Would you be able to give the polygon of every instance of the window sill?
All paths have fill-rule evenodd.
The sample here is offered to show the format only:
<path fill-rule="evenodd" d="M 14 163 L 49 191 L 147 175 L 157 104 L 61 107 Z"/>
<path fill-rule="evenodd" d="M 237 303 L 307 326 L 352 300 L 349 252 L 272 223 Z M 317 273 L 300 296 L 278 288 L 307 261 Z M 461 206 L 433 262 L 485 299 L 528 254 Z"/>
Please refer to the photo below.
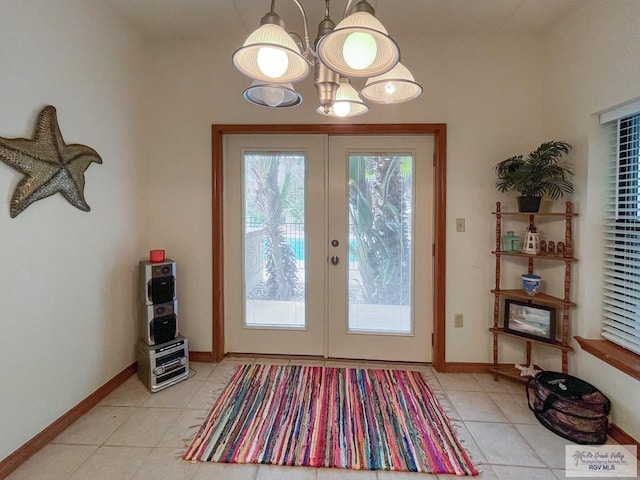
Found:
<path fill-rule="evenodd" d="M 583 350 L 593 355 L 614 367 L 640 381 L 640 356 L 613 343 L 604 339 L 588 339 L 576 336 L 575 338 L 578 342 Z"/>

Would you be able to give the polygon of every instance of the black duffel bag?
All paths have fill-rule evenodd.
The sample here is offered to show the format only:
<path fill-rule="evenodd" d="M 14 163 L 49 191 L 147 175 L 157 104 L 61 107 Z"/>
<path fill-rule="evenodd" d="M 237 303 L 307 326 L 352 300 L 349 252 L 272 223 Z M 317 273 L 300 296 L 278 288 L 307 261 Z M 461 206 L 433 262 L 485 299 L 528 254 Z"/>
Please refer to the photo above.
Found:
<path fill-rule="evenodd" d="M 594 386 L 576 377 L 558 372 L 543 371 L 528 380 L 526 391 L 529 407 L 541 424 L 553 432 L 575 443 L 601 445 L 606 442 L 609 424 L 610 402 L 608 398 Z M 530 388 L 534 393 L 532 406 L 530 394 Z"/>

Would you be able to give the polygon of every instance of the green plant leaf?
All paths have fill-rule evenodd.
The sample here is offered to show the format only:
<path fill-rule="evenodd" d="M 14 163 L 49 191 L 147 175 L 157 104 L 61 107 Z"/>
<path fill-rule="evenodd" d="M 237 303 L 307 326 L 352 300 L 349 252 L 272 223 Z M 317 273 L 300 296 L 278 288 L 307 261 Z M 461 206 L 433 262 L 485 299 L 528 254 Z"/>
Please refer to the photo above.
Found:
<path fill-rule="evenodd" d="M 568 153 L 572 146 L 565 142 L 552 140 L 541 144 L 538 148 L 529 153 L 527 157 L 520 155 L 514 156 L 500 162 L 495 167 L 497 176 L 496 187 L 498 191 L 503 192 L 515 191 L 524 196 L 542 196 L 546 194 L 553 199 L 561 197 L 566 193 L 574 193 L 574 187 L 568 176 L 573 174 L 572 170 L 566 165 L 560 163 L 562 157 Z"/>

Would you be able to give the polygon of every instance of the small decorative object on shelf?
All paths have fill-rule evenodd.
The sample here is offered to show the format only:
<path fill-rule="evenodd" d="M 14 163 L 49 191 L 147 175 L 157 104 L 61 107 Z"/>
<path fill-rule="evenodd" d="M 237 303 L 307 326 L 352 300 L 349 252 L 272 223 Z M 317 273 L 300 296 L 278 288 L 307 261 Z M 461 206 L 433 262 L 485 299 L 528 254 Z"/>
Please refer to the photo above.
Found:
<path fill-rule="evenodd" d="M 504 331 L 519 336 L 525 337 L 544 342 L 555 343 L 556 317 L 556 309 L 548 306 L 533 304 L 529 301 L 525 302 L 516 300 L 505 299 L 504 326 Z"/>
<path fill-rule="evenodd" d="M 493 336 L 493 364 L 490 370 L 496 380 L 501 376 L 522 381 L 527 381 L 512 363 L 500 363 L 499 352 L 501 340 L 522 342 L 525 361 L 519 364 L 520 368 L 540 370 L 533 361 L 533 346 L 560 350 L 562 373 L 568 373 L 568 352 L 573 351 L 573 347 L 569 343 L 570 309 L 577 305 L 571 301 L 572 265 L 577 261 L 573 256 L 573 242 L 572 223 L 575 215 L 572 210 L 572 202 L 566 202 L 565 212 L 525 213 L 514 211 L 503 212 L 498 201 L 494 213 L 496 222 L 495 241 L 495 286 L 491 291 L 494 296 L 493 324 L 490 330 Z M 507 222 L 516 226 L 521 225 L 523 220 L 528 220 L 529 233 L 538 233 L 534 223 L 564 221 L 564 239 L 560 242 L 546 241 L 547 253 L 538 255 L 530 254 L 523 248 L 523 253 L 503 251 L 503 224 Z M 540 292 L 539 287 L 532 283 L 530 292 L 524 284 L 525 279 L 538 280 L 534 268 L 540 261 L 553 268 L 545 268 L 545 279 L 553 279 L 554 275 L 561 276 L 560 266 L 563 266 L 564 283 L 554 288 L 563 290 L 560 295 L 555 295 L 551 292 Z M 514 266 L 518 263 L 522 263 L 524 258 L 527 265 L 522 288 L 501 288 L 501 277 L 502 263 L 507 262 Z M 542 240 L 530 240 L 529 248 L 537 248 L 537 252 L 544 252 Z M 510 284 L 516 280 L 511 277 Z M 555 262 L 558 268 L 552 267 Z"/>
<path fill-rule="evenodd" d="M 540 243 L 540 254 L 546 255 L 547 253 L 547 243 L 545 240 L 541 240 Z"/>
<path fill-rule="evenodd" d="M 538 293 L 541 281 L 541 276 L 533 274 L 523 274 L 522 276 L 523 284 L 523 288 L 526 293 L 530 295 L 534 295 Z"/>
<path fill-rule="evenodd" d="M 520 251 L 520 247 L 521 241 L 520 237 L 515 235 L 514 231 L 508 231 L 503 237 L 503 244 L 502 248 L 504 252 L 509 253 L 516 253 Z"/>
<path fill-rule="evenodd" d="M 531 224 L 528 229 L 524 242 L 523 253 L 532 254 L 538 254 L 540 251 L 539 234 L 537 233 L 537 229 L 535 225 Z"/>
<path fill-rule="evenodd" d="M 548 251 L 549 255 L 555 255 L 555 242 L 553 241 L 549 241 L 548 244 Z"/>

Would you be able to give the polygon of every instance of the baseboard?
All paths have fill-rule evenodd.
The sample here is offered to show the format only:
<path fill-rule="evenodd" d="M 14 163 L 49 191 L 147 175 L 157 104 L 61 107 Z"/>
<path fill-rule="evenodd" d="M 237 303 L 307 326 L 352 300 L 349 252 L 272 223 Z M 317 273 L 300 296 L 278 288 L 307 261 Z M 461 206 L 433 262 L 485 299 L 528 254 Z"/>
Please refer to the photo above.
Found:
<path fill-rule="evenodd" d="M 490 373 L 490 368 L 494 365 L 491 363 L 465 362 L 445 362 L 442 369 L 438 370 L 444 373 Z"/>
<path fill-rule="evenodd" d="M 401 365 L 431 365 L 431 362 L 411 362 L 388 360 L 376 360 L 368 359 L 364 360 L 338 357 L 330 357 L 326 358 L 318 355 L 302 355 L 280 354 L 261 354 L 251 353 L 227 352 L 224 357 L 235 358 L 256 358 L 280 360 L 303 361 L 325 361 L 344 362 L 345 364 L 353 363 L 360 364 L 363 362 L 374 364 L 379 364 L 386 365 L 391 363 Z"/>
<path fill-rule="evenodd" d="M 96 405 L 110 393 L 123 383 L 137 371 L 137 363 L 133 363 L 99 388 L 94 392 L 39 433 L 0 462 L 0 480 L 4 479 L 13 471 L 28 459 L 51 441 L 88 411 Z"/>
<path fill-rule="evenodd" d="M 228 352 L 223 356 L 231 358 L 259 358 L 279 360 L 307 360 L 322 361 L 329 360 L 322 356 L 316 355 L 301 355 L 279 354 L 248 353 L 240 352 Z"/>
<path fill-rule="evenodd" d="M 636 445 L 638 453 L 640 453 L 640 442 L 627 433 L 615 424 L 611 424 L 609 428 L 608 435 L 614 440 L 621 445 Z"/>
<path fill-rule="evenodd" d="M 194 362 L 213 362 L 213 356 L 212 352 L 196 351 L 189 351 L 189 361 Z"/>

